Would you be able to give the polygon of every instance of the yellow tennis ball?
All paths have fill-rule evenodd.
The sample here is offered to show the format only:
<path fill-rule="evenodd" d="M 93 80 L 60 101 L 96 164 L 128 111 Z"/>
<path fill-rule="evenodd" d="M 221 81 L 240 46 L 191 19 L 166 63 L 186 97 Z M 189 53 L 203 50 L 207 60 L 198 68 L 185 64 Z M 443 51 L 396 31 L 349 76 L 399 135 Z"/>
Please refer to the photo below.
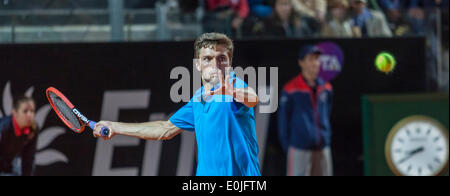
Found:
<path fill-rule="evenodd" d="M 394 57 L 389 53 L 385 52 L 381 52 L 376 58 L 375 64 L 378 70 L 384 73 L 388 73 L 392 72 L 396 65 L 396 61 Z"/>

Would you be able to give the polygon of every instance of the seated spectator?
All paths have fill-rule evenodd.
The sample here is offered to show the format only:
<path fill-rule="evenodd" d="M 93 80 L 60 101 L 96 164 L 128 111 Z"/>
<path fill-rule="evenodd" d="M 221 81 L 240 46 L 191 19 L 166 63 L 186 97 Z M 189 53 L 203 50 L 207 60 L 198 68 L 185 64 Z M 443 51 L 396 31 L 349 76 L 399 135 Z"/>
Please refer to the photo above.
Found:
<path fill-rule="evenodd" d="M 400 18 L 402 14 L 401 13 L 402 10 L 405 10 L 409 8 L 409 5 L 411 1 L 391 0 L 378 0 L 379 2 L 379 4 L 383 11 L 385 11 L 386 14 L 388 19 L 395 20 L 398 18 Z"/>
<path fill-rule="evenodd" d="M 353 37 L 353 34 L 350 20 L 348 15 L 349 9 L 349 5 L 348 0 L 328 0 L 328 12 L 327 21 L 322 29 L 322 36 L 326 37 L 330 37 L 347 38 Z"/>
<path fill-rule="evenodd" d="M 255 16 L 262 19 L 266 19 L 270 17 L 272 13 L 272 7 L 268 4 L 267 0 L 248 0 L 249 5 L 250 9 L 250 12 Z"/>
<path fill-rule="evenodd" d="M 407 11 L 411 6 L 412 1 L 390 0 L 379 0 L 379 4 L 381 8 L 386 14 L 389 25 L 391 29 L 397 37 L 398 36 L 403 36 L 412 34 L 411 26 L 409 21 L 407 19 L 403 13 Z"/>
<path fill-rule="evenodd" d="M 327 1 L 325 0 L 295 0 L 291 3 L 293 3 L 294 10 L 301 16 L 310 17 L 308 18 L 313 18 L 319 21 L 325 21 L 325 18 L 327 6 Z"/>
<path fill-rule="evenodd" d="M 292 3 L 295 11 L 302 19 L 308 26 L 308 28 L 312 30 L 315 34 L 319 34 L 321 30 L 321 26 L 325 23 L 325 19 L 327 7 L 327 1 L 325 0 L 293 0 Z"/>
<path fill-rule="evenodd" d="M 261 22 L 268 19 L 272 14 L 273 11 L 272 0 L 248 0 L 248 2 L 250 9 L 250 13 L 249 15 L 244 21 L 241 28 L 242 37 L 249 38 L 257 37 L 257 35 L 255 35 L 255 32 L 258 32 L 258 28 L 262 27 Z"/>
<path fill-rule="evenodd" d="M 183 24 L 190 23 L 198 22 L 198 18 L 197 12 L 199 7 L 202 8 L 199 4 L 199 1 L 195 0 L 196 1 L 190 0 L 178 0 L 179 8 L 181 12 L 180 15 L 180 20 Z"/>
<path fill-rule="evenodd" d="M 259 23 L 255 29 L 255 33 L 261 36 L 266 37 L 280 37 L 289 38 L 296 37 L 309 36 L 313 34 L 305 25 L 301 20 L 301 18 L 297 16 L 293 9 L 292 0 L 275 0 L 274 11 L 271 17 L 265 21 L 261 23 Z"/>
<path fill-rule="evenodd" d="M 382 10 L 379 4 L 378 0 L 368 0 L 367 2 L 367 6 L 368 8 L 373 10 L 382 11 Z"/>
<path fill-rule="evenodd" d="M 206 12 L 203 19 L 203 32 L 217 32 L 226 34 L 233 37 L 236 37 L 244 20 L 249 14 L 249 8 L 247 0 L 206 0 Z"/>
<path fill-rule="evenodd" d="M 352 16 L 351 20 L 353 35 L 356 37 L 391 37 L 392 33 L 389 27 L 385 17 L 383 13 L 374 10 L 370 10 L 366 7 L 367 5 L 367 0 L 350 0 L 351 5 L 352 9 Z"/>
<path fill-rule="evenodd" d="M 411 3 L 410 8 L 408 11 L 408 19 L 412 26 L 412 28 L 415 34 L 420 35 L 424 35 L 425 33 L 425 29 L 428 27 L 425 27 L 425 10 L 432 10 L 438 8 L 447 8 L 448 10 L 449 4 L 449 0 L 411 0 L 410 5 Z"/>

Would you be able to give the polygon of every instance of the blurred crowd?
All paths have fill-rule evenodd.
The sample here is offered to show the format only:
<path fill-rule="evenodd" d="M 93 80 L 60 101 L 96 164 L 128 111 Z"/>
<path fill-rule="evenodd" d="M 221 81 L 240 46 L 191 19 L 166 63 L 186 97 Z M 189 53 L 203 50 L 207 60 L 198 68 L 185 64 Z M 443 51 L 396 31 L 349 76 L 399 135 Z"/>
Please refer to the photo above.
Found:
<path fill-rule="evenodd" d="M 448 90 L 448 40 L 449 18 L 448 14 L 449 0 L 166 0 L 177 3 L 183 14 L 196 13 L 197 19 L 201 18 L 201 25 L 204 32 L 219 32 L 224 33 L 235 39 L 286 38 L 363 38 L 386 37 L 409 37 L 420 36 L 426 38 L 426 59 L 430 78 L 433 82 L 432 86 L 440 86 L 439 88 Z M 201 17 L 197 16 L 200 8 L 203 13 Z"/>
<path fill-rule="evenodd" d="M 362 37 L 380 37 L 425 35 L 430 23 L 437 21 L 432 14 L 439 10 L 444 10 L 441 14 L 443 22 L 448 29 L 448 10 L 449 0 L 127 0 L 123 2 L 124 8 L 129 10 L 145 8 L 154 9 L 158 3 L 179 10 L 182 19 L 181 23 L 185 23 L 186 19 L 202 25 L 203 32 L 219 32 L 224 33 L 234 38 L 288 37 L 334 37 L 339 38 Z M 108 1 L 74 0 L 4 0 L 0 5 L 0 10 L 52 9 L 101 8 L 108 7 Z"/>
<path fill-rule="evenodd" d="M 426 9 L 448 9 L 449 0 L 206 0 L 202 1 L 188 0 L 178 0 L 179 6 L 185 13 L 194 12 L 199 6 L 205 10 L 202 19 L 203 32 L 209 32 L 213 31 L 225 33 L 233 37 L 245 38 L 276 37 L 335 37 L 340 38 L 363 37 L 380 37 L 424 35 L 425 29 Z"/>

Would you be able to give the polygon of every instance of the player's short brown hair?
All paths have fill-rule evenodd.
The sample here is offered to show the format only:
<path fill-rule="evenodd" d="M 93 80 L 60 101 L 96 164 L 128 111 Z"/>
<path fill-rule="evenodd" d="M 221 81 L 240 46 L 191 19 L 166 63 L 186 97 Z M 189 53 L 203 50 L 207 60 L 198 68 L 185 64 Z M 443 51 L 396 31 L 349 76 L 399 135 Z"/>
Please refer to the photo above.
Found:
<path fill-rule="evenodd" d="M 234 47 L 233 42 L 227 35 L 220 33 L 205 33 L 196 39 L 194 46 L 194 54 L 195 58 L 199 58 L 201 48 L 209 48 L 214 47 L 217 45 L 221 45 L 225 47 L 228 51 L 229 57 L 231 60 L 233 56 Z"/>

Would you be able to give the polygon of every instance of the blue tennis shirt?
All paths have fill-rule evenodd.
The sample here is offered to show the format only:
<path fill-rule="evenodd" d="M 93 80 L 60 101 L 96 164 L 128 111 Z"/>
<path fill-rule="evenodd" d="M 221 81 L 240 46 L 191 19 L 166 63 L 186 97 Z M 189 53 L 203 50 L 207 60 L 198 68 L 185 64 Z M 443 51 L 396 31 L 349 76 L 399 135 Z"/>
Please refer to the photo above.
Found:
<path fill-rule="evenodd" d="M 170 122 L 182 130 L 195 131 L 198 148 L 198 155 L 197 176 L 260 176 L 258 156 L 258 148 L 255 127 L 255 118 L 253 108 L 249 108 L 242 104 L 234 101 L 233 96 L 223 95 L 213 95 L 204 100 L 204 87 L 200 87 L 196 92 L 190 101 L 180 109 L 170 118 Z M 236 77 L 234 73 L 231 73 L 230 81 L 227 81 L 231 84 L 233 78 L 236 78 L 235 88 L 246 88 L 248 85 L 243 81 Z M 217 84 L 212 90 L 217 89 L 221 84 Z"/>

